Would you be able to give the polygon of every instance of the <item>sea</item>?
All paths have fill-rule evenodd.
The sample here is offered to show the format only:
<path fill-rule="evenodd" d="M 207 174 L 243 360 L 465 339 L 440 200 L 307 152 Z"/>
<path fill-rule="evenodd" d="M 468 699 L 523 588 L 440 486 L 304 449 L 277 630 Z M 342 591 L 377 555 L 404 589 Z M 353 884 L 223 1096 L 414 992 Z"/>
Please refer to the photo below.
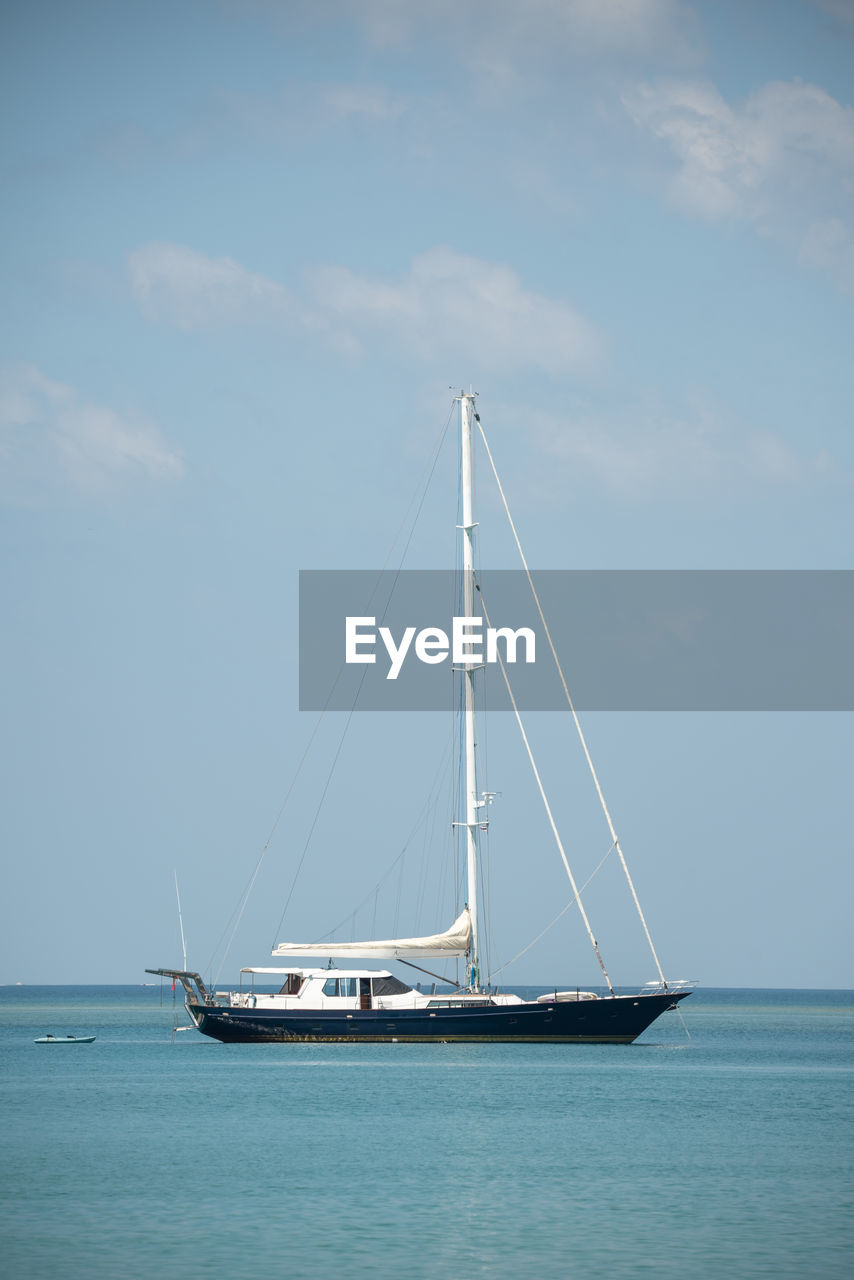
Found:
<path fill-rule="evenodd" d="M 854 1264 L 854 992 L 834 990 L 699 990 L 631 1045 L 221 1045 L 186 1027 L 187 1015 L 167 984 L 161 986 L 0 987 L 0 1096 L 2 1103 L 0 1274 L 9 1280 L 151 1280 L 256 1280 L 267 1277 L 393 1280 L 646 1277 L 709 1280 L 759 1277 L 852 1280 Z M 33 1043 L 45 1033 L 97 1036 L 93 1044 L 49 1046 Z"/>

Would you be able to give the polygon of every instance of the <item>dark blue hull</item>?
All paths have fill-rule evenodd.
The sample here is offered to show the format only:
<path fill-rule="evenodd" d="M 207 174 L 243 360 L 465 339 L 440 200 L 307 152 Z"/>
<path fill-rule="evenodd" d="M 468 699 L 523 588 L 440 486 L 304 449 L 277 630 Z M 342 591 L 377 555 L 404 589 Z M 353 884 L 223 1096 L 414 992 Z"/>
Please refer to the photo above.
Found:
<path fill-rule="evenodd" d="M 200 1032 L 226 1043 L 295 1042 L 457 1042 L 631 1043 L 659 1016 L 689 993 L 683 991 L 578 1001 L 428 1010 L 422 1009 L 333 1011 L 240 1009 L 189 1003 L 189 1011 Z"/>

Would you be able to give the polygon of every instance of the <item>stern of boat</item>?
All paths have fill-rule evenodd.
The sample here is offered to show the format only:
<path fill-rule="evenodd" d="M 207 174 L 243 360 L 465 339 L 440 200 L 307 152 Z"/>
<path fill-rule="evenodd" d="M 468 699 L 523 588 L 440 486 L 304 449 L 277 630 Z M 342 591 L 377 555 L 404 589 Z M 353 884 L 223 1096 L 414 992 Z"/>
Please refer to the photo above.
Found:
<path fill-rule="evenodd" d="M 188 1015 L 200 1031 L 205 1008 L 215 1006 L 217 1002 L 206 986 L 200 974 L 194 971 L 170 969 L 146 969 L 145 972 L 156 976 L 167 977 L 182 984 L 185 994 L 185 1005 Z"/>

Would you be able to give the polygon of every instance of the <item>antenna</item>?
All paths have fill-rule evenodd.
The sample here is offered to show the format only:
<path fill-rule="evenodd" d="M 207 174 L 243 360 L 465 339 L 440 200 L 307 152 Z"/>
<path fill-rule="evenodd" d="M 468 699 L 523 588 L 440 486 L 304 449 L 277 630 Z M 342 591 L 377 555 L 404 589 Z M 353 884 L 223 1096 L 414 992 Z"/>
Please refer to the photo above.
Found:
<path fill-rule="evenodd" d="M 178 914 L 183 957 L 183 970 L 187 971 L 187 951 L 183 923 L 180 896 L 178 886 L 177 872 L 175 869 L 174 875 Z"/>

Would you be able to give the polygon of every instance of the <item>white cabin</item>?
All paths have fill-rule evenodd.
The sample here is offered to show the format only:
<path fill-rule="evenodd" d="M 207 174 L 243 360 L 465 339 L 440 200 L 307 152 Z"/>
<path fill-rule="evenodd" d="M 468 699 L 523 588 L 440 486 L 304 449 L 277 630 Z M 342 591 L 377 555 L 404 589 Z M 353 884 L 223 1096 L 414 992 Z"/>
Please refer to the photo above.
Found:
<path fill-rule="evenodd" d="M 523 1003 L 518 996 L 500 994 L 449 992 L 427 994 L 410 987 L 386 970 L 248 967 L 241 970 L 241 975 L 252 975 L 254 986 L 247 991 L 216 991 L 216 997 L 227 999 L 231 1008 L 342 1010 L 352 1010 L 420 1008 L 424 1009 L 516 1004 Z M 282 983 L 278 993 L 255 992 L 254 975 L 281 978 Z"/>

